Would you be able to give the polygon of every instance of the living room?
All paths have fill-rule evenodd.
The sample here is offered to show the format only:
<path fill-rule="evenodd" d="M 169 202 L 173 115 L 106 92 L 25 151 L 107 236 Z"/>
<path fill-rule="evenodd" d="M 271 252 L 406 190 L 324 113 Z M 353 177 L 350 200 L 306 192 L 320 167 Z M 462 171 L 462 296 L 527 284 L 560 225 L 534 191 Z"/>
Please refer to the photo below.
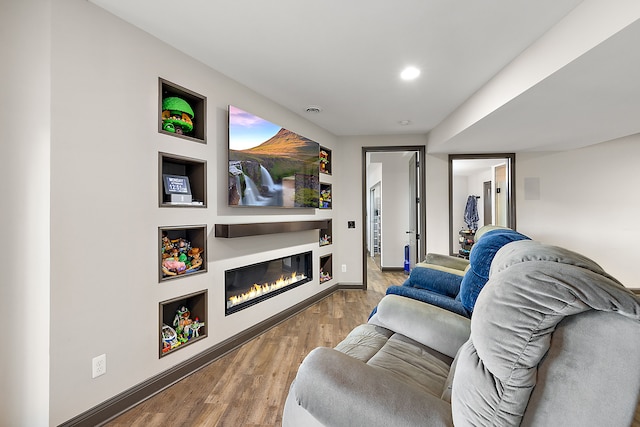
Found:
<path fill-rule="evenodd" d="M 424 177 L 427 251 L 449 253 L 448 154 L 455 153 L 516 152 L 515 198 L 518 230 L 543 242 L 571 248 L 592 258 L 629 288 L 640 288 L 634 268 L 637 257 L 634 246 L 640 235 L 635 222 L 640 202 L 632 193 L 640 182 L 636 170 L 640 155 L 639 86 L 635 80 L 617 93 L 608 87 L 640 72 L 638 49 L 627 49 L 638 40 L 640 9 L 632 2 L 580 2 L 559 28 L 467 99 L 430 132 L 340 135 L 313 122 L 304 112 L 293 111 L 86 0 L 28 1 L 12 6 L 2 15 L 3 30 L 21 43 L 8 43 L 3 69 L 4 116 L 30 120 L 28 124 L 7 126 L 3 144 L 3 179 L 8 185 L 1 232 L 9 242 L 19 242 L 26 263 L 6 273 L 1 291 L 4 313 L 18 314 L 29 328 L 11 328 L 10 344 L 2 349 L 2 360 L 13 369 L 3 375 L 1 412 L 8 425 L 60 425 L 107 401 L 231 341 L 284 312 L 331 291 L 335 287 L 357 287 L 362 285 L 362 147 L 391 146 L 427 146 Z M 332 174 L 322 178 L 333 186 L 333 209 L 276 210 L 265 208 L 235 208 L 228 206 L 228 105 L 235 105 L 315 141 L 332 151 Z M 224 312 L 224 276 L 226 270 L 310 250 L 316 266 L 320 257 L 332 254 L 333 279 L 323 284 L 317 279 L 230 316 Z M 162 358 L 158 355 L 158 303 L 207 290 L 206 337 Z M 158 132 L 159 78 L 207 97 L 207 143 L 192 142 Z M 158 281 L 158 228 L 205 226 L 207 272 L 173 280 Z M 205 208 L 161 207 L 158 202 L 159 153 L 206 162 L 207 199 Z M 595 88 L 579 100 L 585 109 L 597 104 L 614 105 L 618 119 L 584 120 L 572 104 L 559 104 L 524 120 L 518 104 L 543 93 L 573 94 L 572 88 L 556 86 L 568 80 Z M 333 244 L 319 248 L 316 230 L 227 239 L 214 236 L 215 225 L 272 222 L 305 222 L 332 219 Z M 534 125 L 548 122 L 567 120 L 562 134 L 547 135 Z M 92 379 L 92 358 L 106 354 L 106 374 Z M 608 62 L 612 71 L 604 77 L 586 74 L 593 62 Z M 535 69 L 540 57 L 558 58 L 554 71 Z M 526 139 L 527 148 L 504 150 L 521 139 Z M 569 44 L 571 34 L 578 34 L 582 45 Z M 537 183 L 537 192 L 525 187 L 525 181 Z M 568 143 L 556 147 L 553 137 Z"/>

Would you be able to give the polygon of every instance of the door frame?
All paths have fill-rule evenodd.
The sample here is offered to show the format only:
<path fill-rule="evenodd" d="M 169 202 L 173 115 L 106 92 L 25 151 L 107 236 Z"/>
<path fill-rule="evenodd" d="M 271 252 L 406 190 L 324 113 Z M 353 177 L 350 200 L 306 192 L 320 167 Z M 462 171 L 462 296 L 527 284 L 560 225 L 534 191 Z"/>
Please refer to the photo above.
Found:
<path fill-rule="evenodd" d="M 362 196 L 361 224 L 363 224 L 361 261 L 362 261 L 362 274 L 363 280 L 362 289 L 367 290 L 367 241 L 368 235 L 367 228 L 367 207 L 366 202 L 368 193 L 367 184 L 367 164 L 366 159 L 367 153 L 394 152 L 418 152 L 419 167 L 417 180 L 419 184 L 418 192 L 420 201 L 420 211 L 417 219 L 420 235 L 419 243 L 420 251 L 422 255 L 426 254 L 426 218 L 425 213 L 426 187 L 425 183 L 426 147 L 423 145 L 413 145 L 409 146 L 363 146 L 361 150 L 362 154 L 361 160 L 362 180 L 361 198 Z"/>
<path fill-rule="evenodd" d="M 450 255 L 455 255 L 453 235 L 453 160 L 494 159 L 504 159 L 509 165 L 507 176 L 508 186 L 506 195 L 507 211 L 508 218 L 507 223 L 507 227 L 516 230 L 516 192 L 515 188 L 516 176 L 516 153 L 483 153 L 479 154 L 448 154 L 448 175 L 449 209 L 449 249 Z"/>

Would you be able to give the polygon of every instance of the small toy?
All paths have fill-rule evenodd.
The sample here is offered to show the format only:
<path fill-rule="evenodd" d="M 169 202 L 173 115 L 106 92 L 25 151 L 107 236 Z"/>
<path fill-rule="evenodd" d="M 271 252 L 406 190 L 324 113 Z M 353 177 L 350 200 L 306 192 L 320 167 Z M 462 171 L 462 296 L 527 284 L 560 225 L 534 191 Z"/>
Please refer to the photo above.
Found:
<path fill-rule="evenodd" d="M 328 152 L 324 150 L 320 150 L 319 154 L 320 166 L 320 171 L 326 173 L 327 171 L 328 173 L 330 160 L 329 159 L 329 154 Z"/>
<path fill-rule="evenodd" d="M 330 273 L 326 273 L 321 270 L 323 269 L 320 269 L 320 275 L 319 279 L 320 283 L 322 283 L 326 281 L 331 280 L 332 278 Z"/>
<path fill-rule="evenodd" d="M 201 268 L 203 263 L 202 254 L 202 248 L 191 247 L 191 242 L 183 238 L 174 239 L 172 240 L 164 233 L 161 240 L 161 269 L 163 273 L 163 277 L 175 276 L 183 274 L 188 274 L 197 271 Z"/>
<path fill-rule="evenodd" d="M 178 341 L 182 343 L 186 343 L 189 339 L 191 334 L 191 330 L 190 325 L 194 322 L 190 318 L 190 312 L 186 306 L 181 306 L 177 311 L 173 322 L 173 326 L 176 332 Z"/>
<path fill-rule="evenodd" d="M 162 129 L 168 132 L 179 134 L 187 134 L 193 131 L 193 123 L 194 113 L 190 105 L 182 98 L 174 97 L 163 98 L 162 107 Z"/>
<path fill-rule="evenodd" d="M 175 330 L 169 326 L 163 323 L 162 330 L 163 344 L 162 353 L 165 353 L 178 346 L 181 344 L 177 339 L 177 335 Z"/>
<path fill-rule="evenodd" d="M 329 208 L 331 204 L 331 189 L 329 188 L 327 189 L 323 189 L 320 191 L 320 195 L 319 199 L 321 208 Z"/>
<path fill-rule="evenodd" d="M 199 329 L 205 326 L 205 322 L 201 322 L 197 316 L 194 321 L 190 326 L 190 330 L 191 336 L 190 338 L 194 338 L 199 337 Z"/>
<path fill-rule="evenodd" d="M 198 317 L 192 320 L 190 310 L 185 306 L 180 306 L 177 310 L 173 322 L 173 327 L 163 323 L 161 331 L 162 337 L 162 354 L 166 353 L 194 338 L 198 338 L 200 335 L 200 329 L 205 326 L 205 322 L 200 321 Z"/>
<path fill-rule="evenodd" d="M 191 248 L 188 252 L 188 256 L 191 257 L 189 270 L 193 271 L 197 271 L 201 266 L 203 261 L 201 257 L 201 252 L 200 248 L 194 247 L 196 248 Z"/>

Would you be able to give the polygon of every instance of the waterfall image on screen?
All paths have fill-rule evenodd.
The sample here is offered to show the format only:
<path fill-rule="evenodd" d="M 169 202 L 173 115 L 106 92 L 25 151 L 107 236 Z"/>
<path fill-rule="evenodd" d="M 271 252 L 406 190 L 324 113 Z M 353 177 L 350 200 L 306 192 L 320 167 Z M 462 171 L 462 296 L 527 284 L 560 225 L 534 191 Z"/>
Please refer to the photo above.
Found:
<path fill-rule="evenodd" d="M 311 140 L 233 106 L 229 106 L 229 145 L 228 156 L 229 164 L 229 206 L 269 206 L 293 208 L 303 208 L 318 207 L 319 195 L 319 144 Z"/>

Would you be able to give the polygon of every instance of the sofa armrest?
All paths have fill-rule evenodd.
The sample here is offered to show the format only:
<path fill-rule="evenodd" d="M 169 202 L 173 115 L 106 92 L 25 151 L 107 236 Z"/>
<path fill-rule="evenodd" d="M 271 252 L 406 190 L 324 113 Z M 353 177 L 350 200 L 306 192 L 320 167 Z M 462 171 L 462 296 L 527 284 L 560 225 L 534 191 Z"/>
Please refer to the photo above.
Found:
<path fill-rule="evenodd" d="M 449 255 L 440 254 L 434 253 L 427 253 L 425 258 L 424 263 L 429 264 L 433 264 L 462 271 L 469 265 L 469 260 Z"/>
<path fill-rule="evenodd" d="M 372 316 L 368 323 L 377 325 L 401 334 L 437 351 L 453 358 L 461 346 L 468 340 L 470 333 L 470 319 L 436 306 L 408 298 L 396 295 L 387 295 L 379 302 L 376 314 Z"/>
<path fill-rule="evenodd" d="M 332 426 L 342 425 L 357 426 L 368 426 L 377 425 L 396 426 L 405 425 L 452 426 L 451 405 L 439 397 L 432 395 L 411 384 L 404 383 L 389 372 L 376 368 L 333 349 L 321 347 L 313 350 L 304 360 L 290 389 L 290 393 L 294 394 L 294 399 L 288 399 L 288 404 L 292 401 L 308 412 L 323 425 Z M 284 407 L 283 425 L 289 425 L 288 412 L 293 413 L 291 408 Z"/>

